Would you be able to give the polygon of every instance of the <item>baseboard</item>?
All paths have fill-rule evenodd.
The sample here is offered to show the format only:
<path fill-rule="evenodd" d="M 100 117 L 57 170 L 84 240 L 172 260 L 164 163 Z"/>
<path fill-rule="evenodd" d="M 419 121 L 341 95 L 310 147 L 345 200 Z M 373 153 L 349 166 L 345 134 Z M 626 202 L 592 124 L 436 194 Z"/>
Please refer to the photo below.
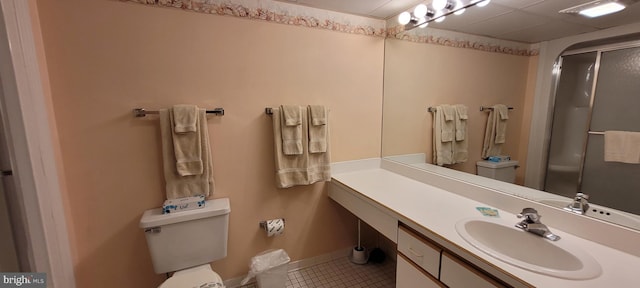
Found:
<path fill-rule="evenodd" d="M 313 257 L 290 262 L 288 266 L 288 270 L 289 272 L 309 267 L 316 265 L 334 260 L 340 258 L 349 256 L 351 252 L 352 246 L 347 248 L 341 249 L 336 251 L 321 255 Z M 247 276 L 243 274 L 243 276 L 230 279 L 224 281 L 225 286 L 228 288 L 236 288 L 241 286 L 241 281 Z M 251 280 L 245 285 L 255 283 L 255 278 Z"/>

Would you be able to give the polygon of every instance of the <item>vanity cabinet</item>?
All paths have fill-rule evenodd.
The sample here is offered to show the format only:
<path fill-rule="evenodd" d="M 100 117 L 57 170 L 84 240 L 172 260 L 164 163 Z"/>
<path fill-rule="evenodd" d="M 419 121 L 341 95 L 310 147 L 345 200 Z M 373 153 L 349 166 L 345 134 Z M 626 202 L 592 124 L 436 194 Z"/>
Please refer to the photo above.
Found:
<path fill-rule="evenodd" d="M 396 284 L 396 288 L 433 287 L 465 288 L 469 287 L 482 288 L 510 287 L 495 280 L 484 272 L 468 264 L 452 253 L 429 240 L 428 238 L 401 225 L 398 230 L 398 248 Z"/>

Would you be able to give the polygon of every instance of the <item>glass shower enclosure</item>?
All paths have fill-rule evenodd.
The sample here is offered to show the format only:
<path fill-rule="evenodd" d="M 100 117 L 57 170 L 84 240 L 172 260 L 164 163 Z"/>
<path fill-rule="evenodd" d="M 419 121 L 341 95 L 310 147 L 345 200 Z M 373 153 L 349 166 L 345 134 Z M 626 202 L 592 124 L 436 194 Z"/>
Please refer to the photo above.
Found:
<path fill-rule="evenodd" d="M 640 43 L 635 43 L 568 52 L 562 55 L 559 61 L 560 71 L 557 84 L 544 190 L 556 194 L 573 198 L 578 191 L 590 195 L 590 202 L 635 214 L 640 214 L 640 164 L 633 164 L 604 161 L 604 131 L 627 131 L 640 132 Z"/>

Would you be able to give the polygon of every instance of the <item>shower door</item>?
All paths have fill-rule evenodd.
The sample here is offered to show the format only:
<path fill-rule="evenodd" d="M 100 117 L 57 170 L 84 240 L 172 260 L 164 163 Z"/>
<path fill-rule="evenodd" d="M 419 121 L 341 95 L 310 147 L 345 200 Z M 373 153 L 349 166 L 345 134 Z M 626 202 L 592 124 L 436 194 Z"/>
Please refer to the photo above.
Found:
<path fill-rule="evenodd" d="M 591 196 L 590 201 L 597 204 L 640 215 L 640 164 L 631 164 L 615 162 L 604 162 L 604 135 L 599 133 L 607 130 L 630 131 L 640 132 L 640 47 L 601 52 L 601 56 L 590 125 L 583 169 L 581 185 L 581 191 Z"/>
<path fill-rule="evenodd" d="M 640 131 L 640 47 L 610 49 L 602 49 L 593 52 L 570 55 L 561 57 L 562 70 L 557 89 L 545 184 L 545 191 L 572 198 L 578 191 L 590 195 L 590 202 L 640 215 L 640 164 L 631 164 L 615 162 L 604 162 L 604 131 L 614 130 L 621 131 Z"/>
<path fill-rule="evenodd" d="M 561 73 L 557 88 L 548 160 L 545 181 L 545 191 L 569 197 L 574 197 L 579 188 L 581 164 L 584 148 L 586 144 L 586 134 L 588 129 L 589 113 L 597 56 L 597 52 L 585 53 L 565 56 L 561 57 Z"/>

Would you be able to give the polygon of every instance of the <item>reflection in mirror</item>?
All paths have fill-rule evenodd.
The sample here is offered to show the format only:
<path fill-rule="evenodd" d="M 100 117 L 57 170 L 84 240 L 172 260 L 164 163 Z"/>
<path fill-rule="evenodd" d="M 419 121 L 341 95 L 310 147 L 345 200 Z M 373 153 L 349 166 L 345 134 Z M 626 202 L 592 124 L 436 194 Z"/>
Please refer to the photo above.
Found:
<path fill-rule="evenodd" d="M 603 162 L 603 135 L 588 132 L 600 132 L 608 130 L 640 131 L 640 114 L 637 109 L 640 105 L 640 98 L 620 99 L 614 104 L 607 100 L 596 100 L 601 89 L 621 89 L 607 92 L 622 95 L 619 90 L 632 92 L 626 95 L 640 95 L 638 67 L 621 63 L 638 63 L 640 54 L 631 56 L 619 64 L 611 64 L 611 70 L 622 71 L 622 75 L 612 74 L 612 85 L 594 86 L 599 81 L 596 61 L 624 57 L 592 48 L 583 52 L 564 55 L 561 78 L 552 80 L 558 83 L 557 90 L 556 111 L 563 105 L 570 107 L 554 115 L 553 129 L 560 131 L 546 145 L 550 145 L 546 186 L 549 193 L 473 175 L 477 173 L 476 162 L 480 160 L 487 114 L 478 110 L 482 107 L 500 103 L 515 107 L 510 113 L 503 153 L 520 162 L 515 184 L 524 184 L 524 171 L 527 153 L 538 60 L 538 56 L 521 56 L 417 43 L 387 38 L 385 46 L 385 58 L 382 155 L 389 159 L 465 181 L 541 202 L 561 209 L 569 205 L 578 190 L 591 195 L 589 209 L 585 215 L 640 230 L 640 194 L 632 192 L 640 191 L 640 164 Z M 432 116 L 426 108 L 442 104 L 463 104 L 469 107 L 468 131 L 469 135 L 469 160 L 465 163 L 441 167 L 432 165 Z M 608 120 L 594 120 L 595 114 L 616 115 L 623 123 L 615 124 Z M 559 96 L 564 89 L 572 94 L 566 98 Z M 604 106 L 611 106 L 609 112 L 603 112 Z M 602 73 L 607 65 L 600 62 Z M 565 85 L 563 81 L 573 82 L 573 86 Z M 576 62 L 577 67 L 571 68 L 570 62 Z M 615 169 L 615 175 L 605 173 Z"/>

